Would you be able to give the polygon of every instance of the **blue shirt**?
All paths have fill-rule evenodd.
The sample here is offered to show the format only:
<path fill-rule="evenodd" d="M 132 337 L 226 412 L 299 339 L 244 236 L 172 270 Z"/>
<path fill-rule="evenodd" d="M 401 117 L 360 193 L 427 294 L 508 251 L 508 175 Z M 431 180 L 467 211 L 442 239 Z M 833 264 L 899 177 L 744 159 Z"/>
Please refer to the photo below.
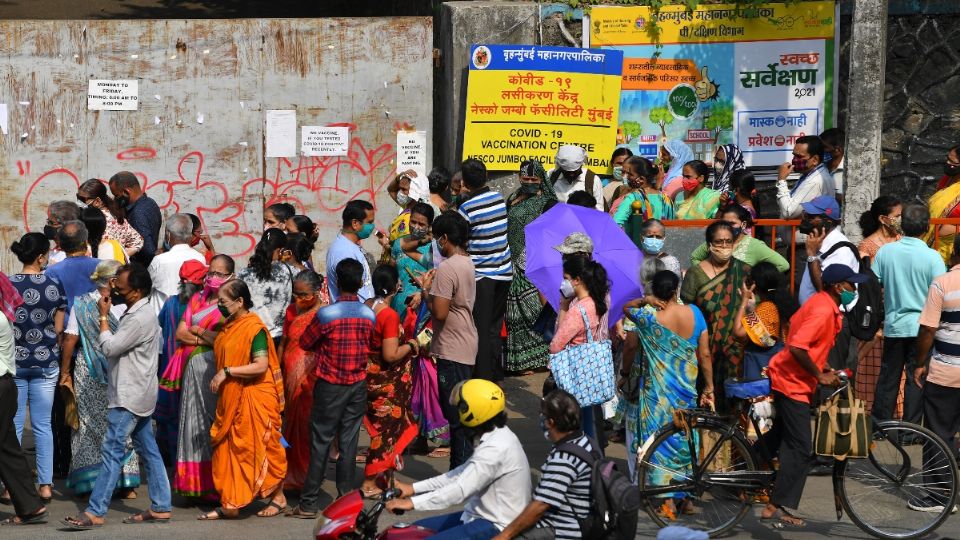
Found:
<path fill-rule="evenodd" d="M 877 253 L 871 268 L 883 284 L 885 314 L 884 337 L 917 337 L 919 330 L 919 318 L 924 306 L 930 286 L 934 279 L 946 272 L 943 260 L 937 251 L 930 248 L 921 239 L 906 237 L 896 242 L 884 245 Z"/>
<path fill-rule="evenodd" d="M 126 208 L 127 219 L 135 230 L 142 236 L 144 243 L 140 251 L 130 258 L 134 261 L 148 267 L 156 252 L 162 220 L 162 215 L 158 204 L 151 198 L 144 194 Z"/>
<path fill-rule="evenodd" d="M 45 274 L 61 285 L 66 295 L 67 309 L 68 316 L 76 297 L 93 291 L 97 289 L 96 285 L 90 278 L 101 260 L 86 256 L 68 257 L 62 261 L 46 269 Z"/>
<path fill-rule="evenodd" d="M 326 255 L 326 264 L 327 280 L 331 301 L 336 302 L 339 295 L 339 289 L 336 279 L 336 267 L 342 260 L 350 258 L 355 259 L 363 265 L 363 283 L 357 294 L 361 303 L 375 296 L 373 288 L 370 270 L 364 253 L 360 246 L 340 233 L 331 245 Z"/>
<path fill-rule="evenodd" d="M 57 333 L 54 322 L 57 310 L 66 309 L 67 303 L 63 287 L 46 274 L 16 274 L 9 277 L 11 282 L 23 299 L 23 304 L 15 310 L 14 332 L 16 364 L 18 368 L 40 368 L 59 367 L 60 351 L 57 341 Z"/>
<path fill-rule="evenodd" d="M 502 194 L 483 187 L 480 191 L 475 192 L 466 200 L 461 203 L 458 211 L 470 224 L 470 233 L 467 250 L 474 264 L 477 279 L 486 278 L 497 280 L 511 280 L 513 273 L 510 248 L 507 239 L 507 210 Z"/>

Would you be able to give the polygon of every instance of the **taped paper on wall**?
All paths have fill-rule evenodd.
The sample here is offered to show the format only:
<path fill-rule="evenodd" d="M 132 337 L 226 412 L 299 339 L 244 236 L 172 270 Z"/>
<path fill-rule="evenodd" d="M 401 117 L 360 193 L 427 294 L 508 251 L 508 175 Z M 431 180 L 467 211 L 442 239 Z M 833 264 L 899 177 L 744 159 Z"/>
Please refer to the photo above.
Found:
<path fill-rule="evenodd" d="M 301 156 L 347 156 L 349 147 L 349 127 L 301 126 Z"/>
<path fill-rule="evenodd" d="M 6 104 L 0 104 L 0 130 L 4 136 L 8 134 L 8 110 Z"/>
<path fill-rule="evenodd" d="M 296 157 L 296 110 L 267 110 L 266 115 L 266 157 Z"/>
<path fill-rule="evenodd" d="M 127 110 L 134 111 L 138 110 L 138 80 L 105 80 L 91 79 L 88 84 L 88 110 Z"/>
<path fill-rule="evenodd" d="M 401 173 L 408 170 L 414 170 L 420 178 L 426 179 L 427 175 L 426 166 L 427 161 L 426 146 L 426 131 L 399 131 L 397 134 L 397 172 Z"/>

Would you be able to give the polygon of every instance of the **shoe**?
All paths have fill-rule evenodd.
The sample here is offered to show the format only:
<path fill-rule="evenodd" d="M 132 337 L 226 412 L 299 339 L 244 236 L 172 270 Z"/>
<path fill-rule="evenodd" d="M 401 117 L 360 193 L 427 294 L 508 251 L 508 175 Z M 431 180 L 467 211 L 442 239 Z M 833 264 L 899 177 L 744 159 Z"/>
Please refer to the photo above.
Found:
<path fill-rule="evenodd" d="M 935 498 L 930 496 L 925 497 L 914 497 L 909 500 L 907 504 L 909 509 L 920 512 L 941 513 L 944 509 L 944 505 Z M 956 513 L 958 509 L 956 504 L 951 511 L 951 513 Z"/>

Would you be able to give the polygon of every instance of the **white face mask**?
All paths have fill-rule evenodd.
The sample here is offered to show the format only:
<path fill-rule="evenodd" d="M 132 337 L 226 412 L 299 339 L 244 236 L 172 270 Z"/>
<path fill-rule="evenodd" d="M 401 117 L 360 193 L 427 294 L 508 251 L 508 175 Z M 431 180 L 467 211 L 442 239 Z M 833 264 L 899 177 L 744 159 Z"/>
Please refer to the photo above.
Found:
<path fill-rule="evenodd" d="M 431 251 L 433 267 L 436 268 L 446 257 L 442 253 L 439 247 L 438 240 L 434 239 L 431 243 Z"/>
<path fill-rule="evenodd" d="M 574 287 L 570 281 L 564 278 L 560 286 L 560 291 L 564 298 L 569 298 L 574 296 L 575 292 Z"/>
<path fill-rule="evenodd" d="M 406 194 L 402 192 L 397 192 L 397 203 L 402 207 L 406 207 L 410 201 L 410 197 Z"/>

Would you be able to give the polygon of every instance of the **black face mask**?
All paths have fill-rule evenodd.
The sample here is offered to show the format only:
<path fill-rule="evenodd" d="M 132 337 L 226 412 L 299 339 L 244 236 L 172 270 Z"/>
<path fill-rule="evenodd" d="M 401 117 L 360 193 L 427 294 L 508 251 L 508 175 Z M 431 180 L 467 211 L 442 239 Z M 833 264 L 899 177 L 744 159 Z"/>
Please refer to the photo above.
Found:
<path fill-rule="evenodd" d="M 111 290 L 110 297 L 113 305 L 124 305 L 126 302 L 125 298 L 119 293 L 114 290 Z"/>
<path fill-rule="evenodd" d="M 801 234 L 808 235 L 813 232 L 815 227 L 813 222 L 805 220 L 798 226 L 798 230 Z"/>
<path fill-rule="evenodd" d="M 54 227 L 50 225 L 45 225 L 43 229 L 44 236 L 49 240 L 53 241 L 56 240 L 57 232 L 58 234 L 59 229 Z"/>
<path fill-rule="evenodd" d="M 122 208 L 126 209 L 129 203 L 129 197 L 125 196 L 119 196 L 115 197 L 115 199 L 116 203 Z"/>
<path fill-rule="evenodd" d="M 960 165 L 944 164 L 944 169 L 943 167 L 944 173 L 948 176 L 952 177 L 960 175 Z"/>

